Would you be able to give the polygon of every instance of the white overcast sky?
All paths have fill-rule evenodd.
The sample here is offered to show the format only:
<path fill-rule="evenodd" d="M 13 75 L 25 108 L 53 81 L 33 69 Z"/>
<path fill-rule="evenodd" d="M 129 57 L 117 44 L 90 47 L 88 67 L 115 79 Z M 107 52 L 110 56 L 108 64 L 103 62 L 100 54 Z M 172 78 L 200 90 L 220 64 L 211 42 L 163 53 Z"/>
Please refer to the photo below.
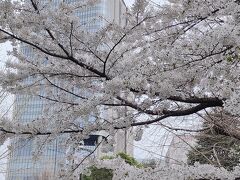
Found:
<path fill-rule="evenodd" d="M 135 1 L 133 0 L 125 0 L 126 5 L 129 6 Z"/>
<path fill-rule="evenodd" d="M 133 4 L 134 0 L 124 0 L 127 6 L 131 6 Z M 156 3 L 167 1 L 165 0 L 151 0 Z"/>

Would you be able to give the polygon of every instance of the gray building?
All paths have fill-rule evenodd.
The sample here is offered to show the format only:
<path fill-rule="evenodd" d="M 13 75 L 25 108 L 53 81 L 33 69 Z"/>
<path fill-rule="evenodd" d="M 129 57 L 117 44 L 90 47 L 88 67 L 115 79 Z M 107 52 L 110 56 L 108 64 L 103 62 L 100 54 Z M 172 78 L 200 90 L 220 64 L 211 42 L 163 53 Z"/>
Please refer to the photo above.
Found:
<path fill-rule="evenodd" d="M 166 159 L 165 163 L 168 165 L 182 165 L 187 163 L 187 155 L 190 150 L 194 147 L 196 139 L 195 139 L 193 135 L 189 134 L 184 134 L 180 135 L 176 135 L 173 137 L 166 154 Z"/>
<path fill-rule="evenodd" d="M 19 137 L 12 140 L 11 145 L 12 149 L 9 158 L 7 167 L 7 171 L 6 180 L 41 180 L 50 179 L 57 174 L 58 166 L 58 162 L 62 160 L 65 156 L 65 148 L 60 145 L 61 137 L 51 143 L 47 144 L 42 151 L 41 156 L 34 160 L 32 154 L 33 150 L 39 142 L 35 139 L 29 138 L 23 138 Z M 77 16 L 79 16 L 82 22 L 90 22 L 92 23 L 87 23 L 86 28 L 89 32 L 96 32 L 108 22 L 114 22 L 120 25 L 124 26 L 126 22 L 122 15 L 126 12 L 126 6 L 123 0 L 102 0 L 96 5 L 76 12 Z M 40 98 L 27 95 L 22 95 L 18 94 L 20 95 L 16 95 L 15 101 L 14 112 L 15 121 L 22 123 L 30 122 L 34 120 L 39 117 L 42 113 L 44 105 L 48 102 Z M 119 133 L 116 137 L 117 139 L 121 139 L 121 143 L 116 146 L 119 147 L 115 149 L 114 152 L 119 152 L 126 148 L 121 149 L 126 143 L 126 135 L 129 133 L 124 131 Z M 92 135 L 85 143 L 85 147 L 89 149 L 89 150 L 93 149 L 95 143 L 99 140 L 100 136 Z M 21 48 L 22 52 L 27 56 L 34 56 L 29 47 L 22 45 Z M 100 20 L 91 22 L 91 20 L 98 17 L 101 14 L 107 21 Z M 55 5 L 60 2 L 60 0 L 54 0 Z M 101 155 L 101 152 L 96 152 L 97 157 Z M 74 0 L 64 0 L 68 3 L 70 3 Z M 25 83 L 33 81 L 29 78 Z M 125 138 L 125 141 L 122 140 Z M 132 149 L 130 153 L 131 155 Z"/>

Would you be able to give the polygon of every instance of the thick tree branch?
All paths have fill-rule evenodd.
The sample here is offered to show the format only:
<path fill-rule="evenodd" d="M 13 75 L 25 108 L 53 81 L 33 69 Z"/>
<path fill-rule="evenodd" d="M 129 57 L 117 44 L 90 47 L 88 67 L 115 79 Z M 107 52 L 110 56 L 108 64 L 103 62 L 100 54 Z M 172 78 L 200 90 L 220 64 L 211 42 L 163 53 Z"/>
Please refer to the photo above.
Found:
<path fill-rule="evenodd" d="M 204 103 L 208 103 L 223 104 L 222 100 L 218 99 L 220 98 L 212 97 L 201 98 L 195 97 L 183 98 L 179 96 L 169 96 L 171 97 L 167 98 L 169 100 L 181 102 L 186 103 L 194 103 L 192 104 L 197 103 L 195 104 Z"/>
<path fill-rule="evenodd" d="M 41 135 L 39 136 L 46 135 L 50 135 L 55 133 L 53 132 L 48 131 L 44 132 L 34 132 L 26 131 L 20 132 L 16 132 L 4 129 L 3 127 L 0 127 L 0 131 L 7 134 L 18 135 Z M 76 133 L 80 133 L 84 130 L 76 129 L 78 130 L 70 130 L 60 131 L 59 134 L 67 134 Z"/>
<path fill-rule="evenodd" d="M 166 111 L 168 110 L 163 111 L 163 115 L 153 120 L 149 121 L 145 121 L 133 123 L 129 126 L 133 127 L 136 126 L 147 125 L 155 123 L 167 118 L 170 117 L 184 116 L 196 113 L 204 109 L 211 107 L 216 107 L 220 106 L 220 107 L 224 104 L 220 103 L 211 103 L 207 104 L 200 104 L 191 108 L 189 108 L 184 110 L 170 111 Z M 9 131 L 4 129 L 5 128 L 0 128 L 0 132 L 1 131 L 8 134 L 13 134 L 32 135 L 47 135 L 54 134 L 51 132 L 39 132 L 35 133 L 31 132 L 25 132 L 17 133 L 13 131 Z M 62 134 L 77 133 L 78 133 L 82 132 L 82 128 L 81 130 L 71 130 L 61 131 L 58 133 Z M 115 127 L 115 129 L 123 129 L 128 127 L 124 126 L 122 127 Z"/>
<path fill-rule="evenodd" d="M 223 103 L 221 102 L 215 102 L 217 103 L 212 102 L 211 103 L 207 103 L 201 104 L 198 105 L 187 109 L 174 111 L 164 110 L 163 111 L 163 115 L 153 120 L 149 121 L 145 121 L 133 123 L 132 122 L 131 126 L 135 126 L 146 125 L 154 123 L 160 121 L 169 117 L 174 117 L 190 115 L 198 112 L 207 108 L 214 107 L 222 107 L 223 105 Z"/>

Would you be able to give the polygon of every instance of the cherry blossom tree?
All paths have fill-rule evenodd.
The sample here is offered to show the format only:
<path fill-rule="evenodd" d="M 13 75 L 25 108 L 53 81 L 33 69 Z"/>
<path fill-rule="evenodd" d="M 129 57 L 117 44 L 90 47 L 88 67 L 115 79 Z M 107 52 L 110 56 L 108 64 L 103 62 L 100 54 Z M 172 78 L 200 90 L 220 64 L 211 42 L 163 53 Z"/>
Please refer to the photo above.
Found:
<path fill-rule="evenodd" d="M 217 1 L 207 0 L 170 0 L 164 5 L 152 5 L 148 0 L 136 0 L 133 6 L 126 12 L 127 24 L 124 28 L 112 22 L 106 22 L 106 26 L 95 33 L 88 32 L 75 12 L 87 7 L 93 6 L 98 0 L 86 0 L 73 3 L 62 2 L 53 6 L 53 1 L 42 1 L 34 0 L 18 1 L 0 0 L 0 43 L 11 41 L 13 48 L 9 55 L 14 60 L 10 60 L 6 63 L 7 71 L 2 71 L 0 81 L 3 88 L 14 94 L 18 93 L 38 96 L 47 101 L 49 106 L 45 108 L 44 115 L 31 123 L 23 124 L 10 121 L 2 121 L 0 126 L 1 136 L 10 137 L 17 135 L 28 135 L 33 136 L 48 135 L 54 138 L 62 134 L 70 135 L 69 145 L 76 144 L 92 132 L 104 130 L 112 136 L 119 129 L 137 127 L 138 135 L 147 125 L 160 123 L 170 117 L 180 117 L 215 109 L 234 119 L 236 123 L 233 131 L 226 125 L 221 128 L 226 128 L 229 135 L 240 139 L 237 120 L 240 114 L 239 64 L 240 56 L 240 5 L 238 0 L 221 0 Z M 20 46 L 31 47 L 31 57 L 22 52 Z M 93 116 L 95 121 L 89 121 L 89 115 Z M 84 125 L 78 123 L 77 119 L 82 119 Z M 99 19 L 106 20 L 100 15 Z"/>

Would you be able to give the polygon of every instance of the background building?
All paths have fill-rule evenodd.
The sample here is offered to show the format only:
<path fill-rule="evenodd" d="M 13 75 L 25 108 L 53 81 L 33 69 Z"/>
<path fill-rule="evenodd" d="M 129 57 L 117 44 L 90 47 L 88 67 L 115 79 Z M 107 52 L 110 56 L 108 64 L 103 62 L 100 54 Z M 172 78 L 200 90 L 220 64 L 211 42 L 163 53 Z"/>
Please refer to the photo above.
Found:
<path fill-rule="evenodd" d="M 11 143 L 12 151 L 9 158 L 7 167 L 7 171 L 6 180 L 39 180 L 48 178 L 56 175 L 58 167 L 58 162 L 64 158 L 65 154 L 65 147 L 61 147 L 59 142 L 61 139 L 54 140 L 52 143 L 46 145 L 42 150 L 41 156 L 34 160 L 32 154 L 33 150 L 36 146 L 36 143 L 40 143 L 35 139 L 34 139 L 24 137 L 20 138 L 15 138 Z M 126 6 L 123 0 L 101 0 L 99 3 L 92 7 L 88 7 L 80 11 L 75 12 L 79 16 L 83 24 L 86 24 L 85 27 L 89 32 L 96 32 L 108 22 L 114 22 L 123 26 L 127 23 L 124 17 L 123 19 L 123 15 L 126 11 Z M 16 95 L 14 110 L 15 121 L 22 123 L 25 123 L 33 121 L 41 115 L 46 101 L 37 97 L 26 95 Z M 114 138 L 121 140 L 121 143 L 115 148 L 114 152 L 119 152 L 125 149 L 123 145 L 126 145 L 126 139 L 128 135 L 128 132 L 122 131 Z M 94 145 L 99 141 L 100 136 L 96 135 L 92 135 L 89 139 L 84 141 L 85 147 L 89 150 L 93 149 Z M 21 51 L 27 56 L 34 56 L 30 48 L 22 44 Z M 100 15 L 106 19 L 99 19 L 99 21 L 93 20 L 99 17 Z M 29 83 L 33 80 L 29 78 L 25 83 Z M 60 0 L 55 0 L 54 4 L 60 3 Z M 73 3 L 73 0 L 67 0 L 65 2 Z M 96 152 L 98 156 L 102 153 Z M 84 147 L 83 150 L 84 153 Z"/>
<path fill-rule="evenodd" d="M 188 157 L 187 156 L 188 153 L 195 144 L 196 139 L 195 139 L 193 135 L 189 134 L 184 134 L 180 135 L 176 135 L 173 137 L 168 149 L 166 156 L 166 164 L 171 165 L 179 165 L 186 164 L 187 162 Z"/>

